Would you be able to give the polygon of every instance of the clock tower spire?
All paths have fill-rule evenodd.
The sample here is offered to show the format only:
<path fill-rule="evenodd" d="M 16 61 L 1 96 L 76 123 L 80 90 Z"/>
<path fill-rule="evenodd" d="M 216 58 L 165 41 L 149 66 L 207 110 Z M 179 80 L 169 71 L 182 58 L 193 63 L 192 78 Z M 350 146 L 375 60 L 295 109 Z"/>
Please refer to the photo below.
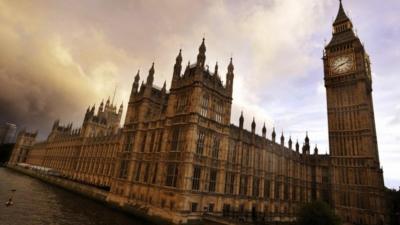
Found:
<path fill-rule="evenodd" d="M 342 3 L 340 0 L 339 10 L 333 25 L 332 39 L 325 48 L 323 59 L 324 65 L 324 77 L 327 96 L 329 141 L 330 154 L 332 166 L 331 179 L 333 187 L 331 202 L 336 212 L 346 222 L 352 224 L 380 224 L 385 221 L 384 204 L 384 193 L 383 172 L 380 166 L 376 133 L 372 95 L 372 83 L 369 57 L 359 38 L 354 34 L 352 22 L 346 14 Z"/>

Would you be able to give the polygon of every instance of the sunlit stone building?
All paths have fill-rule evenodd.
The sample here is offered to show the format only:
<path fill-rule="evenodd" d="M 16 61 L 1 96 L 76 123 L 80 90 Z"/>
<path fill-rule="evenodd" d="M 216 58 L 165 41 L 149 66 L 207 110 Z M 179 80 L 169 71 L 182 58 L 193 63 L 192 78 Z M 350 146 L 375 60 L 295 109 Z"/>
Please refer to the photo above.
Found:
<path fill-rule="evenodd" d="M 358 37 L 354 34 L 351 23 L 341 5 L 335 22 L 332 39 L 325 49 L 323 57 L 327 92 L 330 154 L 320 155 L 316 146 L 312 152 L 308 135 L 301 146 L 290 138 L 286 139 L 283 134 L 277 136 L 274 128 L 268 138 L 265 123 L 261 130 L 261 136 L 256 133 L 257 127 L 253 119 L 250 132 L 243 128 L 244 116 L 240 116 L 238 126 L 231 124 L 231 111 L 234 75 L 234 66 L 231 58 L 226 73 L 220 71 L 217 63 L 212 70 L 206 64 L 206 48 L 204 39 L 199 48 L 196 62 L 183 65 L 181 50 L 176 58 L 170 88 L 166 90 L 166 83 L 161 88 L 154 86 L 155 66 L 151 66 L 145 82 L 140 83 L 139 71 L 135 76 L 123 128 L 119 127 L 122 111 L 122 105 L 118 111 L 108 100 L 105 106 L 101 104 L 96 115 L 94 107 L 88 109 L 81 128 L 73 130 L 72 125 L 62 126 L 56 121 L 46 142 L 25 145 L 22 136 L 31 141 L 36 135 L 21 133 L 10 163 L 26 162 L 56 169 L 67 178 L 109 189 L 108 201 L 125 207 L 138 208 L 150 216 L 158 217 L 177 223 L 191 223 L 205 217 L 232 220 L 258 221 L 262 223 L 294 221 L 298 207 L 302 204 L 316 199 L 328 202 L 345 223 L 356 224 L 385 224 L 383 174 L 379 162 L 372 99 L 370 60 Z M 225 73 L 225 82 L 220 81 L 223 73 Z"/>

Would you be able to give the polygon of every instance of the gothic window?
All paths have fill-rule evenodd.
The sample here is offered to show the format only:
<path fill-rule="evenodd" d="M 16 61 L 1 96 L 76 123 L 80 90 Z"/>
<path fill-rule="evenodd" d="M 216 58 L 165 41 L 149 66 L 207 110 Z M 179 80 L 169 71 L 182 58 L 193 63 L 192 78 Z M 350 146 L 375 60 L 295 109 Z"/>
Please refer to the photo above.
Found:
<path fill-rule="evenodd" d="M 236 143 L 234 141 L 230 141 L 228 152 L 228 159 L 227 159 L 229 163 L 234 163 L 235 161 L 235 151 Z"/>
<path fill-rule="evenodd" d="M 123 179 L 127 178 L 128 162 L 128 160 L 122 160 L 121 162 L 119 174 L 119 178 Z"/>
<path fill-rule="evenodd" d="M 223 110 L 224 112 L 223 102 L 221 101 L 216 101 L 215 106 L 215 120 L 220 123 L 222 123 L 223 117 Z"/>
<path fill-rule="evenodd" d="M 194 166 L 193 172 L 192 185 L 192 190 L 199 190 L 200 186 L 201 169 L 199 166 Z"/>
<path fill-rule="evenodd" d="M 217 159 L 218 159 L 219 151 L 220 140 L 219 137 L 214 137 L 212 149 L 212 158 Z"/>
<path fill-rule="evenodd" d="M 145 133 L 142 140 L 141 152 L 144 152 L 145 150 L 146 145 L 147 133 Z"/>
<path fill-rule="evenodd" d="M 275 200 L 280 200 L 280 186 L 281 186 L 279 182 L 276 182 L 275 185 Z"/>
<path fill-rule="evenodd" d="M 151 134 L 150 143 L 149 152 L 153 152 L 155 137 L 155 132 L 154 132 L 152 133 Z"/>
<path fill-rule="evenodd" d="M 160 152 L 161 150 L 162 145 L 163 131 L 161 131 L 159 135 L 158 145 L 157 150 L 157 152 Z"/>
<path fill-rule="evenodd" d="M 247 191 L 247 177 L 242 175 L 240 178 L 239 194 L 243 196 L 246 195 Z"/>
<path fill-rule="evenodd" d="M 187 95 L 180 95 L 182 96 L 177 96 L 178 100 L 177 98 L 176 111 L 177 113 L 184 112 L 186 108 L 188 101 L 188 99 Z"/>
<path fill-rule="evenodd" d="M 215 169 L 211 169 L 210 174 L 209 187 L 209 191 L 211 192 L 215 192 L 216 188 L 217 172 L 217 170 Z"/>
<path fill-rule="evenodd" d="M 270 198 L 270 197 L 271 181 L 269 179 L 265 179 L 264 182 L 264 198 Z"/>
<path fill-rule="evenodd" d="M 147 163 L 145 163 L 145 168 L 143 182 L 147 183 L 148 182 L 149 172 L 149 164 Z"/>
<path fill-rule="evenodd" d="M 157 183 L 156 182 L 158 170 L 158 163 L 156 163 L 155 166 L 153 174 L 152 183 L 153 184 Z"/>
<path fill-rule="evenodd" d="M 168 164 L 167 169 L 167 175 L 166 182 L 166 186 L 175 187 L 176 187 L 177 183 L 178 171 L 178 165 L 175 163 L 170 163 L 172 164 Z"/>
<path fill-rule="evenodd" d="M 259 195 L 259 179 L 258 177 L 254 177 L 253 180 L 253 197 L 258 197 Z"/>
<path fill-rule="evenodd" d="M 133 135 L 131 134 L 129 134 L 126 138 L 125 146 L 125 150 L 126 152 L 130 152 L 132 149 L 132 145 L 133 139 L 132 141 L 133 137 L 132 139 Z"/>
<path fill-rule="evenodd" d="M 206 117 L 207 117 L 209 104 L 209 97 L 206 95 L 204 95 L 201 100 L 201 108 L 200 112 L 201 116 Z"/>
<path fill-rule="evenodd" d="M 229 172 L 226 173 L 225 186 L 225 193 L 228 194 L 233 194 L 234 188 L 234 183 L 235 175 L 233 173 Z"/>
<path fill-rule="evenodd" d="M 178 127 L 174 127 L 172 131 L 171 143 L 171 147 L 170 151 L 173 152 L 178 152 L 179 150 L 179 144 L 180 128 Z"/>
<path fill-rule="evenodd" d="M 200 155 L 204 154 L 203 153 L 205 138 L 205 132 L 203 131 L 199 131 L 198 134 L 197 143 L 196 154 Z"/>
<path fill-rule="evenodd" d="M 139 181 L 141 172 L 141 162 L 140 162 L 137 164 L 135 176 L 135 181 Z"/>

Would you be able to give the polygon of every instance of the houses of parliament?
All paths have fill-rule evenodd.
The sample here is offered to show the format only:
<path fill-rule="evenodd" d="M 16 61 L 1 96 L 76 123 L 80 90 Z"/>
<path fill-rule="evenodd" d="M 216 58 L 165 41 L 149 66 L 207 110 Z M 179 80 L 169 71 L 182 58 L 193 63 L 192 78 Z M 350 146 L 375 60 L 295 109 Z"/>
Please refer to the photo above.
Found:
<path fill-rule="evenodd" d="M 352 23 L 340 3 L 338 14 L 333 24 L 332 40 L 325 46 L 323 56 L 324 76 L 327 98 L 329 145 L 329 154 L 319 154 L 317 147 L 312 152 L 308 135 L 301 146 L 273 131 L 267 136 L 266 126 L 259 128 L 253 120 L 250 131 L 243 129 L 244 117 L 240 116 L 238 126 L 231 124 L 232 95 L 235 74 L 232 58 L 227 68 L 225 82 L 220 81 L 223 73 L 216 64 L 212 72 L 206 65 L 206 47 L 204 39 L 199 46 L 196 63 L 184 65 L 181 52 L 177 55 L 169 91 L 165 85 L 161 88 L 154 86 L 155 68 L 153 63 L 143 83 L 138 72 L 134 78 L 124 125 L 120 127 L 123 106 L 117 107 L 109 100 L 98 107 L 88 107 L 82 125 L 79 129 L 72 129 L 72 124 L 62 125 L 56 120 L 46 141 L 36 142 L 36 133 L 20 131 L 9 164 L 27 163 L 57 170 L 64 178 L 108 190 L 107 201 L 123 206 L 138 207 L 148 215 L 158 217 L 175 224 L 197 223 L 206 215 L 231 221 L 256 221 L 261 224 L 290 223 L 296 220 L 296 213 L 302 204 L 319 199 L 328 203 L 345 224 L 363 224 L 367 225 L 386 224 L 383 172 L 380 166 L 373 108 L 370 58 L 360 40 L 354 32 Z M 261 136 L 255 133 L 257 129 L 261 129 Z"/>

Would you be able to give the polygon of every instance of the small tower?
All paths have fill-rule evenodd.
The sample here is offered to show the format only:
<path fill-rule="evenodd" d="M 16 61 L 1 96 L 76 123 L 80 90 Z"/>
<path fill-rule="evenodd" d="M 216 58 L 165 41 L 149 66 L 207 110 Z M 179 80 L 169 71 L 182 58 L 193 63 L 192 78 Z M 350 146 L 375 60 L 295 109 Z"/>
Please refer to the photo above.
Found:
<path fill-rule="evenodd" d="M 216 62 L 214 70 L 214 76 L 217 76 L 218 74 L 218 62 Z"/>
<path fill-rule="evenodd" d="M 314 149 L 314 154 L 317 155 L 318 155 L 318 151 L 317 144 Z"/>
<path fill-rule="evenodd" d="M 296 142 L 295 148 L 297 153 L 299 153 L 300 148 L 298 140 Z"/>
<path fill-rule="evenodd" d="M 244 117 L 243 116 L 243 112 L 242 110 L 241 115 L 239 119 L 239 128 L 242 129 L 243 129 Z"/>
<path fill-rule="evenodd" d="M 173 79 L 172 77 L 174 85 L 175 85 L 175 82 L 180 78 L 182 67 L 182 52 L 180 48 L 178 56 L 176 57 L 176 61 L 174 66 Z"/>
<path fill-rule="evenodd" d="M 232 62 L 232 58 L 230 58 L 230 62 L 227 69 L 228 69 L 228 71 L 226 75 L 226 88 L 229 92 L 231 95 L 232 97 L 233 88 L 234 72 L 234 67 Z"/>
<path fill-rule="evenodd" d="M 265 123 L 264 124 L 262 130 L 262 137 L 265 138 L 266 138 L 266 133 L 267 131 Z"/>
<path fill-rule="evenodd" d="M 290 135 L 289 139 L 288 144 L 289 149 L 292 150 L 292 143 L 293 145 L 292 140 Z"/>
<path fill-rule="evenodd" d="M 273 130 L 271 135 L 272 139 L 272 140 L 275 144 L 276 140 L 276 136 L 275 127 L 273 127 Z"/>
<path fill-rule="evenodd" d="M 140 75 L 140 70 L 138 70 L 136 75 L 135 76 L 133 84 L 132 83 L 131 97 L 138 92 L 139 84 L 140 77 L 139 73 Z"/>
<path fill-rule="evenodd" d="M 202 42 L 199 48 L 199 52 L 197 58 L 197 66 L 203 68 L 204 68 L 205 64 L 206 57 L 205 52 L 206 54 L 205 38 L 203 38 Z"/>
<path fill-rule="evenodd" d="M 103 99 L 98 109 L 98 113 L 99 115 L 102 111 L 103 113 L 104 106 Z"/>
<path fill-rule="evenodd" d="M 149 71 L 149 73 L 147 79 L 146 86 L 152 86 L 154 79 L 154 75 L 155 71 L 154 66 L 154 62 L 153 62 L 151 67 Z"/>
<path fill-rule="evenodd" d="M 284 135 L 282 130 L 281 138 L 280 136 L 281 145 L 284 146 L 284 142 L 285 140 Z"/>
<path fill-rule="evenodd" d="M 253 116 L 253 120 L 251 126 L 251 131 L 254 135 L 256 127 L 255 119 Z"/>

